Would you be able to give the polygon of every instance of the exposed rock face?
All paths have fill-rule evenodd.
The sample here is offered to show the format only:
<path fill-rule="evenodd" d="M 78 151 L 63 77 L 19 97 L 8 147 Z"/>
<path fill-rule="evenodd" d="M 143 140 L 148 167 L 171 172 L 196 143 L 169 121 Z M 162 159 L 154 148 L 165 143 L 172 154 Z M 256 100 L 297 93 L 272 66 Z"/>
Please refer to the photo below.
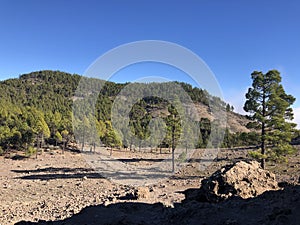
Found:
<path fill-rule="evenodd" d="M 241 161 L 232 165 L 226 166 L 217 171 L 210 177 L 206 179 L 202 180 L 201 188 L 197 195 L 197 199 L 201 201 L 215 202 L 219 202 L 223 200 L 227 199 L 233 196 L 238 196 L 244 198 L 244 199 L 258 196 L 259 195 L 266 191 L 273 190 L 278 190 L 279 188 L 274 174 L 268 171 L 261 168 L 258 162 L 254 161 L 249 162 Z"/>

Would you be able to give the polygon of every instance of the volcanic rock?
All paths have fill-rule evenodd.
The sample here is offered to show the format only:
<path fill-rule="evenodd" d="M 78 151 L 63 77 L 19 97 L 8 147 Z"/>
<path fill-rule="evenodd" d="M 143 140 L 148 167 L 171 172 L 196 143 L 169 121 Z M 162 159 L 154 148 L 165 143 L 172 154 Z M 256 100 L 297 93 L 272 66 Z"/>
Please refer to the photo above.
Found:
<path fill-rule="evenodd" d="M 231 165 L 229 165 L 222 168 L 214 173 L 208 178 L 202 180 L 200 189 L 197 193 L 193 192 L 193 198 L 197 198 L 194 200 L 209 202 L 219 202 L 227 199 L 231 197 L 236 196 L 240 197 L 244 199 L 255 197 L 262 194 L 266 191 L 274 190 L 278 190 L 279 188 L 274 174 L 268 171 L 261 168 L 258 162 L 254 161 L 247 162 L 241 161 Z"/>

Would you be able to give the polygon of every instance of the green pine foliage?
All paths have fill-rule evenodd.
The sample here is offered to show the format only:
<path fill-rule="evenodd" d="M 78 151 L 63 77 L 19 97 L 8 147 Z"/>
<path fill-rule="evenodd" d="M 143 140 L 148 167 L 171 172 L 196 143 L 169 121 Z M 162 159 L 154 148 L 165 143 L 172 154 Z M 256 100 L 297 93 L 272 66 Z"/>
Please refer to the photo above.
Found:
<path fill-rule="evenodd" d="M 260 130 L 260 142 L 261 150 L 260 154 L 254 153 L 255 157 L 261 158 L 261 164 L 264 169 L 265 166 L 265 159 L 282 160 L 284 156 L 295 151 L 290 144 L 291 142 L 296 124 L 292 123 L 293 117 L 293 112 L 291 106 L 295 100 L 293 96 L 286 94 L 282 85 L 281 84 L 281 78 L 280 73 L 276 70 L 272 70 L 264 74 L 261 72 L 254 71 L 251 75 L 253 82 L 246 95 L 247 100 L 244 106 L 244 110 L 250 113 L 250 118 L 253 120 L 249 126 Z"/>

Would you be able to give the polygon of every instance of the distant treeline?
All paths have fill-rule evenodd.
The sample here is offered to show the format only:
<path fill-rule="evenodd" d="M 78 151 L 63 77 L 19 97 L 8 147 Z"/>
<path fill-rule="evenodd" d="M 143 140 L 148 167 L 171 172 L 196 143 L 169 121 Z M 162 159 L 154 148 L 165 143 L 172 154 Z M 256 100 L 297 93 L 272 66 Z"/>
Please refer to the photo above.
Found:
<path fill-rule="evenodd" d="M 86 96 L 80 96 L 76 92 L 79 83 L 82 77 L 79 75 L 47 70 L 48 71 L 40 71 L 22 75 L 17 79 L 11 79 L 0 82 L 0 152 L 6 152 L 12 149 L 15 149 L 27 151 L 34 146 L 43 143 L 55 145 L 63 144 L 67 145 L 69 141 L 74 141 L 74 126 L 72 111 L 73 101 L 79 101 Z M 113 129 L 111 121 L 111 110 L 115 99 L 123 88 L 128 84 L 120 84 L 103 81 L 98 79 L 90 78 L 94 86 L 90 95 L 97 94 L 97 99 L 95 107 L 95 114 L 84 115 L 74 124 L 82 124 L 77 129 L 82 129 L 82 135 L 81 144 L 87 143 L 91 144 L 87 134 L 83 133 L 90 126 L 91 121 L 95 121 L 98 138 L 108 147 L 123 146 L 128 147 L 131 143 L 123 138 Z M 154 118 L 157 110 L 166 111 L 161 115 L 167 126 L 167 134 L 159 147 L 169 147 L 175 132 L 175 138 L 182 128 L 178 119 L 178 113 L 169 102 L 161 98 L 149 96 L 142 99 L 133 106 L 130 112 L 130 124 L 132 133 L 142 139 L 146 139 L 149 135 L 149 131 L 148 127 L 150 120 Z M 208 92 L 184 83 L 174 82 L 182 87 L 184 91 L 188 94 L 193 102 L 201 103 L 210 107 L 217 107 L 221 108 L 225 111 L 232 111 L 233 107 L 223 102 L 220 98 L 211 96 Z M 221 147 L 229 147 L 243 145 L 254 145 L 258 142 L 256 133 L 242 133 L 232 134 L 226 128 L 224 141 Z M 199 135 L 196 147 L 206 147 L 208 144 L 208 138 L 211 132 L 211 122 L 206 118 L 201 118 L 197 125 L 199 129 Z M 137 95 L 143 92 L 145 83 L 136 86 L 135 90 Z M 158 86 L 164 90 L 169 83 L 163 83 Z"/>

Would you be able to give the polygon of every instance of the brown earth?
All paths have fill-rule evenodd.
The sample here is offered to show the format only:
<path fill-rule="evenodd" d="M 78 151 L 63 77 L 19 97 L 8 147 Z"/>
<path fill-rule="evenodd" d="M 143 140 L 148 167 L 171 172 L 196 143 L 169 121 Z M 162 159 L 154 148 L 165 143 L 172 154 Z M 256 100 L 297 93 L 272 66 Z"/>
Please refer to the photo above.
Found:
<path fill-rule="evenodd" d="M 34 157 L 28 158 L 12 157 L 15 159 L 0 157 L 0 224 L 32 224 L 24 221 L 29 221 L 41 224 L 299 224 L 300 193 L 299 186 L 300 154 L 290 157 L 288 164 L 268 164 L 268 169 L 276 174 L 276 179 L 280 182 L 286 182 L 283 190 L 267 192 L 250 199 L 244 199 L 236 197 L 217 203 L 203 202 L 189 197 L 189 190 L 198 190 L 202 181 L 224 166 L 247 158 L 247 150 L 229 150 L 221 149 L 219 153 L 217 159 L 203 171 L 199 171 L 196 160 L 193 160 L 172 176 L 145 187 L 140 187 L 115 183 L 104 178 L 90 167 L 80 153 L 67 151 L 63 154 L 59 151 L 45 152 L 36 159 Z M 121 153 L 125 154 L 132 154 L 128 157 L 140 157 L 140 153 Z M 114 151 L 114 156 L 118 158 L 118 152 Z"/>
<path fill-rule="evenodd" d="M 226 117 L 227 127 L 228 127 L 230 132 L 234 133 L 239 132 L 247 132 L 251 131 L 245 126 L 251 121 L 247 119 L 246 116 L 233 112 L 226 112 Z M 201 103 L 196 103 L 195 106 L 197 110 L 197 115 L 200 117 L 198 118 L 200 121 L 200 118 L 207 118 L 211 121 L 213 121 L 215 119 L 213 115 L 210 112 L 209 107 Z"/>

